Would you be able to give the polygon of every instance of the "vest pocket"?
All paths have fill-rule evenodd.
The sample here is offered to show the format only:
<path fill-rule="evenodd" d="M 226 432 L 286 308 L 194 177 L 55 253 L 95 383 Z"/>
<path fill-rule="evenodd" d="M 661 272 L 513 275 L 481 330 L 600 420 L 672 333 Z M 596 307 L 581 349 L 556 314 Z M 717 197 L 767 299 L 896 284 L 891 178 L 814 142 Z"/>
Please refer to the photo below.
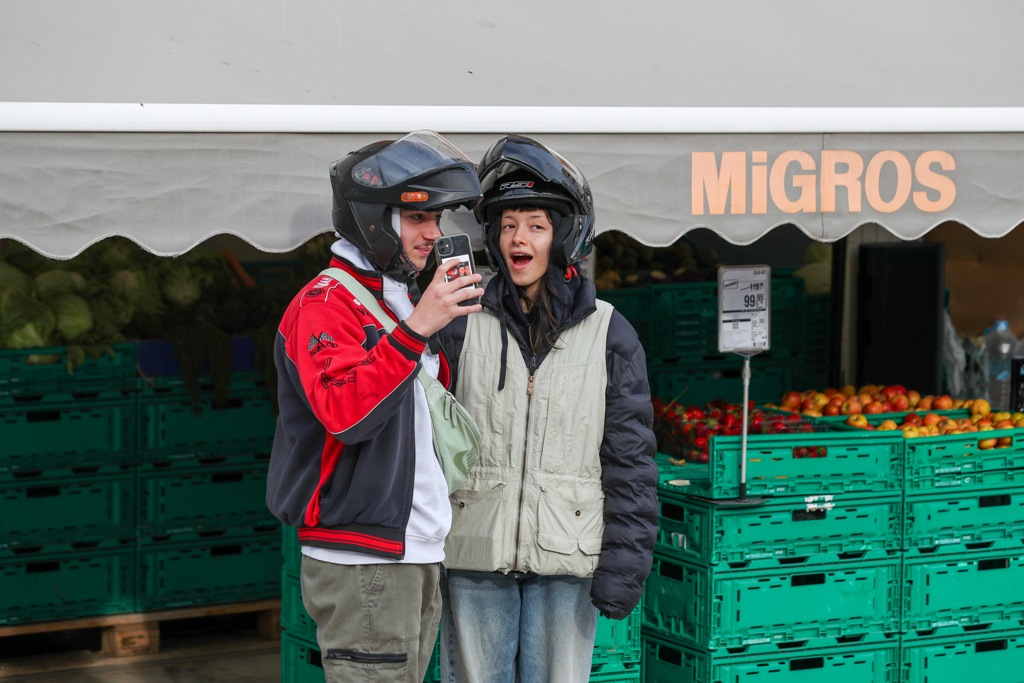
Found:
<path fill-rule="evenodd" d="M 602 494 L 597 497 L 588 497 L 594 492 L 583 492 L 576 494 L 571 490 L 554 491 L 547 487 L 542 487 L 538 506 L 538 543 L 541 548 L 556 553 L 570 555 L 579 551 L 588 556 L 595 556 L 600 554 L 604 526 L 603 517 L 604 499 Z"/>
<path fill-rule="evenodd" d="M 498 483 L 485 490 L 459 489 L 450 496 L 452 511 L 452 526 L 445 545 L 446 566 L 456 569 L 491 571 L 502 567 L 501 549 L 503 540 L 500 535 L 506 526 L 502 520 L 501 513 L 504 484 Z"/>

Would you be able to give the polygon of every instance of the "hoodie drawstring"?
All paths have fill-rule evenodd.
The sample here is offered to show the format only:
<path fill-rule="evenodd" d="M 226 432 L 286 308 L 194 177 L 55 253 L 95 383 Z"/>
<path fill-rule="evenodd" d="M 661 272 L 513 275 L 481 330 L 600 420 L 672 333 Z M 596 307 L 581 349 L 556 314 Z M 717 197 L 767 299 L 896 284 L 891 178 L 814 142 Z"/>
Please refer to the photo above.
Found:
<path fill-rule="evenodd" d="M 498 391 L 503 390 L 505 382 L 507 359 L 508 337 L 506 321 L 504 315 L 498 315 L 501 331 L 501 362 L 499 378 Z"/>

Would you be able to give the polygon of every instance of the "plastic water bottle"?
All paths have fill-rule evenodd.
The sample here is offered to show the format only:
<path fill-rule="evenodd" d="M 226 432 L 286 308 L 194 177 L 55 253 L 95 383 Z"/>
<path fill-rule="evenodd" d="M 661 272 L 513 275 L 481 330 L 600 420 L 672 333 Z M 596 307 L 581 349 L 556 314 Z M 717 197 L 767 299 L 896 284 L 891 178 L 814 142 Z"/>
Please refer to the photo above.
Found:
<path fill-rule="evenodd" d="M 985 332 L 985 344 L 988 361 L 988 387 L 989 401 L 993 410 L 1004 411 L 1009 410 L 1011 361 L 1017 345 L 1017 340 L 1009 328 L 1007 320 L 998 320 L 995 326 Z"/>

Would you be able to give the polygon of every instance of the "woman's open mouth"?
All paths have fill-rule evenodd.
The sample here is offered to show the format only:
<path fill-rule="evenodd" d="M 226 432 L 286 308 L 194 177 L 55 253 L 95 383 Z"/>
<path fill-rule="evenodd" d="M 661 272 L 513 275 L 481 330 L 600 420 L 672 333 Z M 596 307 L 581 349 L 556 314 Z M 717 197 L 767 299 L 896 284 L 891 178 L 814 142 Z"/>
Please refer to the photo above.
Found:
<path fill-rule="evenodd" d="M 530 255 L 526 254 L 512 254 L 510 257 L 513 266 L 518 267 L 523 267 L 530 263 L 534 258 Z"/>

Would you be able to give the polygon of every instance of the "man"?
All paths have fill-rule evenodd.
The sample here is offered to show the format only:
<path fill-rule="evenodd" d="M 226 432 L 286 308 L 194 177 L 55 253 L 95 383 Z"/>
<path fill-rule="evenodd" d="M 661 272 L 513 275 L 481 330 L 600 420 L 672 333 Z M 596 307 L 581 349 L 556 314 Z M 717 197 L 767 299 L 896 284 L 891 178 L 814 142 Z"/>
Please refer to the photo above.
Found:
<path fill-rule="evenodd" d="M 302 550 L 301 581 L 304 606 L 316 623 L 327 681 L 422 681 L 434 646 L 440 614 L 439 570 L 451 517 L 445 480 L 433 450 L 431 425 L 423 389 L 416 377 L 421 365 L 446 385 L 449 380 L 447 360 L 429 351 L 427 340 L 453 319 L 481 310 L 479 305 L 459 306 L 459 302 L 482 295 L 477 274 L 449 283 L 440 267 L 414 307 L 407 288 L 431 257 L 443 209 L 476 204 L 481 193 L 472 162 L 449 142 L 429 131 L 419 131 L 397 140 L 372 143 L 333 163 L 330 172 L 334 200 L 333 223 L 339 238 L 332 247 L 331 267 L 346 270 L 371 292 L 398 324 L 390 335 L 341 283 L 322 273 L 294 297 L 280 322 L 274 353 L 279 379 L 280 414 L 268 474 L 267 505 L 282 522 L 297 527 Z"/>

